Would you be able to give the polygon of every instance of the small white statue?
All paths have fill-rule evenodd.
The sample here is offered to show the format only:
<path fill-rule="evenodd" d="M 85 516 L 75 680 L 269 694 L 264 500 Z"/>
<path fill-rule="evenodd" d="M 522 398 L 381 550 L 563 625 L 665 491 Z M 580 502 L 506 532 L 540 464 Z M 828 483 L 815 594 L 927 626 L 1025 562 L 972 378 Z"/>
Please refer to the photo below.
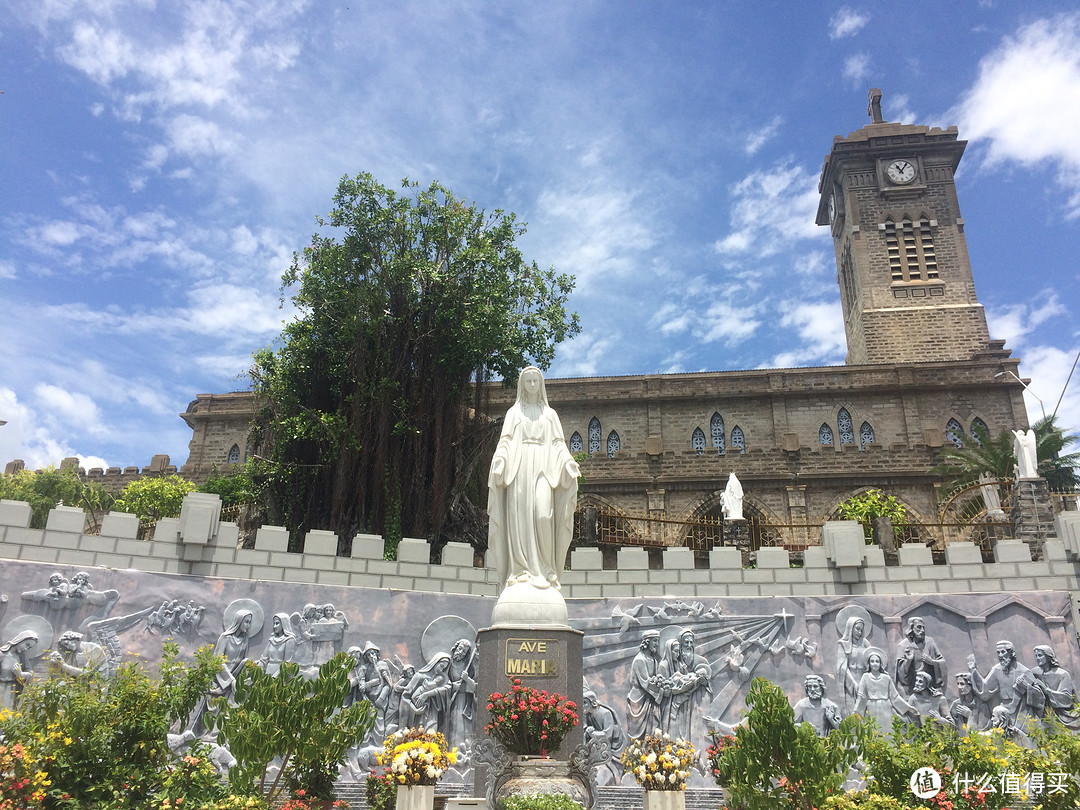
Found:
<path fill-rule="evenodd" d="M 723 514 L 726 520 L 743 520 L 743 489 L 734 472 L 729 475 L 728 482 L 721 496 L 721 502 Z"/>
<path fill-rule="evenodd" d="M 1036 444 L 1037 446 L 1035 431 L 1030 429 L 1026 431 L 1013 430 L 1014 440 L 1014 452 L 1017 459 L 1018 473 L 1017 477 L 1021 479 L 1039 478 Z"/>
<path fill-rule="evenodd" d="M 1005 514 L 1001 506 L 1000 496 L 996 484 L 992 483 L 989 473 L 984 472 L 979 477 L 980 485 L 979 489 L 987 511 L 987 517 L 992 520 L 1005 520 Z"/>

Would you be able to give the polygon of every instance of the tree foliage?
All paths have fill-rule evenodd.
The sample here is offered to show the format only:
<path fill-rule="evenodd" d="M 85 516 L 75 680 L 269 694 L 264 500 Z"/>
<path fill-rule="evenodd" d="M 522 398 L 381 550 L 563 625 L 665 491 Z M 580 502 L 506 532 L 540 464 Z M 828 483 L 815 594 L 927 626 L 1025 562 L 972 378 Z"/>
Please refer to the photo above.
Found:
<path fill-rule="evenodd" d="M 116 510 L 137 515 L 141 522 L 155 521 L 162 518 L 179 516 L 185 495 L 195 490 L 194 484 L 174 474 L 173 475 L 142 478 L 132 482 L 125 487 L 113 505 Z"/>
<path fill-rule="evenodd" d="M 1005 480 L 1013 478 L 1017 461 L 1013 447 L 1013 434 L 1005 428 L 992 438 L 982 428 L 976 428 L 976 440 L 965 444 L 962 448 L 949 446 L 942 451 L 933 472 L 955 480 L 959 486 L 975 481 L 985 471 L 992 479 Z M 1035 432 L 1039 475 L 1046 479 L 1051 489 L 1057 491 L 1073 491 L 1080 483 L 1080 453 L 1063 453 L 1067 449 L 1080 441 L 1080 437 L 1068 433 L 1057 425 L 1055 415 L 1037 421 L 1032 427 Z"/>
<path fill-rule="evenodd" d="M 795 724 L 793 709 L 782 689 L 763 678 L 754 678 L 746 699 L 748 710 L 732 737 L 716 737 L 708 753 L 713 775 L 718 783 L 727 789 L 731 810 L 769 810 L 780 807 L 808 810 L 823 807 L 827 796 L 841 791 L 849 770 L 859 758 L 860 751 L 871 733 L 864 719 L 858 715 L 848 716 L 826 738 L 819 738 L 810 723 Z"/>
<path fill-rule="evenodd" d="M 514 381 L 521 367 L 531 362 L 546 369 L 558 343 L 579 331 L 578 318 L 565 309 L 573 279 L 525 260 L 515 243 L 525 230 L 511 212 L 486 212 L 455 197 L 438 183 L 424 189 L 405 180 L 400 195 L 363 174 L 340 182 L 329 219 L 317 219 L 323 229 L 283 275 L 282 295 L 291 291 L 299 316 L 285 327 L 277 346 L 257 353 L 250 373 L 259 404 L 253 427 L 258 481 L 265 489 L 272 519 L 284 521 L 296 538 L 310 528 L 332 529 L 346 544 L 357 529 L 382 533 L 391 541 L 403 535 L 438 536 L 477 459 L 481 386 L 469 386 L 495 376 Z"/>
<path fill-rule="evenodd" d="M 80 507 L 89 510 L 92 520 L 111 506 L 112 499 L 99 484 L 83 482 L 74 466 L 60 469 L 49 467 L 38 471 L 23 470 L 10 474 L 0 474 L 0 498 L 26 502 L 31 506 L 31 528 L 45 528 L 49 511 L 59 505 Z"/>
<path fill-rule="evenodd" d="M 872 488 L 852 496 L 838 506 L 841 519 L 857 521 L 863 526 L 867 544 L 873 543 L 873 521 L 878 518 L 888 518 L 895 524 L 906 522 L 906 509 L 895 496 L 887 495 L 880 490 Z M 894 532 L 899 533 L 895 527 Z"/>

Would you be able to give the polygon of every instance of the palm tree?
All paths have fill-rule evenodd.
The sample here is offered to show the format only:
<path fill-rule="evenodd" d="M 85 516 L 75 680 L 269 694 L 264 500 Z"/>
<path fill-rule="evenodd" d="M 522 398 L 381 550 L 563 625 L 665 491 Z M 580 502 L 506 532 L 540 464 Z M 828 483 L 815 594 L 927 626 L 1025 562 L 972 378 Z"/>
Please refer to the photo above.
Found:
<path fill-rule="evenodd" d="M 1008 430 L 1003 430 L 992 440 L 984 429 L 976 427 L 976 441 L 961 448 L 949 447 L 941 451 L 938 463 L 931 472 L 954 480 L 956 489 L 975 482 L 984 472 L 992 479 L 1003 480 L 1013 478 L 1016 459 L 1013 449 L 1013 434 Z M 1062 455 L 1062 451 L 1080 440 L 1077 435 L 1068 435 L 1056 425 L 1054 415 L 1039 420 L 1034 425 L 1039 472 L 1053 491 L 1074 491 L 1080 483 L 1080 452 Z"/>

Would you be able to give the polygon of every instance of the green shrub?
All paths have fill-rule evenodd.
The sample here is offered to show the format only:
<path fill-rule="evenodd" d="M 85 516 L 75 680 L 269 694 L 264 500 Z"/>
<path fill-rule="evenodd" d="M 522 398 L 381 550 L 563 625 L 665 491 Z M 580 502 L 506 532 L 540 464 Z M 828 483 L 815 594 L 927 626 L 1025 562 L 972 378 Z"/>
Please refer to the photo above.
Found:
<path fill-rule="evenodd" d="M 552 793 L 550 794 L 523 794 L 509 796 L 499 802 L 500 810 L 585 810 L 582 806 L 568 795 L 561 793 Z"/>

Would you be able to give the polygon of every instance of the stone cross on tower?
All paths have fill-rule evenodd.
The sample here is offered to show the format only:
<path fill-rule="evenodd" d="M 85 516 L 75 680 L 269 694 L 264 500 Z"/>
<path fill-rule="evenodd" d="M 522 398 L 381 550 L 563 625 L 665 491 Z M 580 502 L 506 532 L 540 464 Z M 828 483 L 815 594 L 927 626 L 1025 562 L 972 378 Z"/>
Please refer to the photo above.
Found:
<path fill-rule="evenodd" d="M 868 106 L 867 113 L 870 115 L 872 123 L 884 123 L 881 110 L 881 105 L 882 91 L 877 88 L 873 88 L 868 91 Z"/>

